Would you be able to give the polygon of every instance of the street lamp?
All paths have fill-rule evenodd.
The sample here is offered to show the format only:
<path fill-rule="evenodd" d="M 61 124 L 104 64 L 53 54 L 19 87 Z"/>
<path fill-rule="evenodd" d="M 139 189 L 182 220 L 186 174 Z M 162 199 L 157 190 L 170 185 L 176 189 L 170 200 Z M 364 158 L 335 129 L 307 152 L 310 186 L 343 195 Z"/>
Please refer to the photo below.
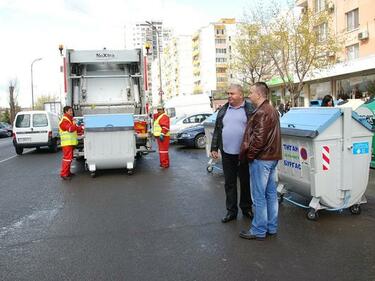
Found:
<path fill-rule="evenodd" d="M 42 58 L 38 58 L 34 60 L 33 61 L 31 64 L 31 86 L 32 102 L 32 110 L 34 110 L 34 102 L 33 87 L 33 64 L 38 61 L 42 60 Z"/>
<path fill-rule="evenodd" d="M 161 61 L 160 56 L 160 35 L 158 30 L 156 26 L 150 22 L 149 21 L 145 21 L 147 25 L 151 26 L 153 30 L 157 31 L 156 32 L 157 38 L 157 50 L 159 65 L 159 78 L 160 88 L 159 92 L 160 96 L 160 102 L 162 105 L 163 101 L 162 79 Z"/>

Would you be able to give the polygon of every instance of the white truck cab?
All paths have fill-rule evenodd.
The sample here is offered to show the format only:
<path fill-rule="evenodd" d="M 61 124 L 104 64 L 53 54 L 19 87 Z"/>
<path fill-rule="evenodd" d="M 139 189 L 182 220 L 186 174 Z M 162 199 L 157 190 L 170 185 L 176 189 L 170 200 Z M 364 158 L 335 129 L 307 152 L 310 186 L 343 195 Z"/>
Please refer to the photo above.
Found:
<path fill-rule="evenodd" d="M 45 111 L 21 111 L 23 112 L 18 112 L 15 118 L 13 126 L 13 144 L 18 155 L 22 155 L 24 148 L 38 148 L 48 146 L 51 152 L 56 152 L 60 141 L 59 134 L 59 119 L 57 114 Z"/>

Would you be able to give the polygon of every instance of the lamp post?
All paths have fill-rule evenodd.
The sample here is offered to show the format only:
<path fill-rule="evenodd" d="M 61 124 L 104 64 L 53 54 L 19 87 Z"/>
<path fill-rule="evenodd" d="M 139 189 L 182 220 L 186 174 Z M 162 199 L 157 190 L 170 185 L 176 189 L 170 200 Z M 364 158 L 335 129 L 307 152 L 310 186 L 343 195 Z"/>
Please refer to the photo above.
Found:
<path fill-rule="evenodd" d="M 34 110 L 34 102 L 33 87 L 33 64 L 38 61 L 42 60 L 42 58 L 38 58 L 34 60 L 33 61 L 31 64 L 31 86 L 32 102 L 32 110 Z"/>
<path fill-rule="evenodd" d="M 163 97 L 162 82 L 162 71 L 161 67 L 160 50 L 160 35 L 158 30 L 157 27 L 150 22 L 148 21 L 146 21 L 146 25 L 147 24 L 152 27 L 153 30 L 155 30 L 157 37 L 157 52 L 159 64 L 159 80 L 160 86 L 159 90 L 160 98 L 160 102 L 162 105 L 163 101 Z"/>

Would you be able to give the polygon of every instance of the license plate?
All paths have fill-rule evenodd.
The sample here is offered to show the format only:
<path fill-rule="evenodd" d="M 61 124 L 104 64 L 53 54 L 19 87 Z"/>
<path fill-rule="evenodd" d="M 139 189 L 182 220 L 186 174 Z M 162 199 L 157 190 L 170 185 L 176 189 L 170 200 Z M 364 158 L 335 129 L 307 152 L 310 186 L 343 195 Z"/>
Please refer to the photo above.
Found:
<path fill-rule="evenodd" d="M 18 138 L 18 142 L 22 143 L 25 142 L 30 142 L 31 140 L 31 138 Z"/>

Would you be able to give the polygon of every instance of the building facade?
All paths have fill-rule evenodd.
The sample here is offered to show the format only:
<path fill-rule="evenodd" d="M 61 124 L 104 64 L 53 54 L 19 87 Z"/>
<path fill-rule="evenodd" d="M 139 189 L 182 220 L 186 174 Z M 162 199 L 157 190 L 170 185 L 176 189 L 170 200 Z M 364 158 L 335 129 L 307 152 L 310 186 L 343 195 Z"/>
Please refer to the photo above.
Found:
<path fill-rule="evenodd" d="M 191 94 L 193 91 L 193 75 L 192 52 L 192 36 L 188 35 L 173 36 L 170 41 L 166 46 L 162 58 L 162 68 L 164 69 L 163 86 L 164 98 L 167 99 L 180 95 Z"/>
<path fill-rule="evenodd" d="M 327 11 L 332 19 L 332 25 L 330 28 L 343 44 L 342 50 L 336 53 L 330 55 L 335 57 L 337 63 L 331 68 L 317 72 L 309 78 L 305 79 L 306 85 L 304 89 L 305 105 L 307 105 L 309 100 L 322 99 L 326 94 L 330 94 L 337 98 L 344 94 L 352 98 L 364 98 L 372 94 L 369 87 L 375 83 L 375 1 L 371 0 L 297 0 L 296 5 L 302 8 L 302 13 L 306 9 L 312 9 L 313 12 L 318 13 L 324 10 Z M 324 28 L 320 31 L 324 34 Z"/>
<path fill-rule="evenodd" d="M 211 23 L 207 26 L 203 27 L 193 35 L 192 42 L 193 77 L 194 83 L 193 93 L 205 93 L 209 95 L 226 91 L 229 83 L 231 83 L 233 78 L 228 69 L 231 62 L 233 45 L 237 32 L 237 24 L 235 19 L 222 19 L 217 22 Z"/>
<path fill-rule="evenodd" d="M 145 22 L 138 22 L 125 25 L 125 49 L 143 48 L 145 51 L 145 68 L 147 69 L 146 74 L 147 76 L 145 80 L 147 83 L 145 87 L 149 94 L 156 92 L 159 96 L 160 85 L 159 72 L 158 46 L 161 57 L 164 51 L 164 48 L 168 43 L 172 35 L 172 31 L 164 26 L 162 21 L 149 21 L 149 23 Z M 153 70 L 158 72 L 154 74 Z M 152 64 L 156 64 L 156 66 L 152 66 Z"/>

